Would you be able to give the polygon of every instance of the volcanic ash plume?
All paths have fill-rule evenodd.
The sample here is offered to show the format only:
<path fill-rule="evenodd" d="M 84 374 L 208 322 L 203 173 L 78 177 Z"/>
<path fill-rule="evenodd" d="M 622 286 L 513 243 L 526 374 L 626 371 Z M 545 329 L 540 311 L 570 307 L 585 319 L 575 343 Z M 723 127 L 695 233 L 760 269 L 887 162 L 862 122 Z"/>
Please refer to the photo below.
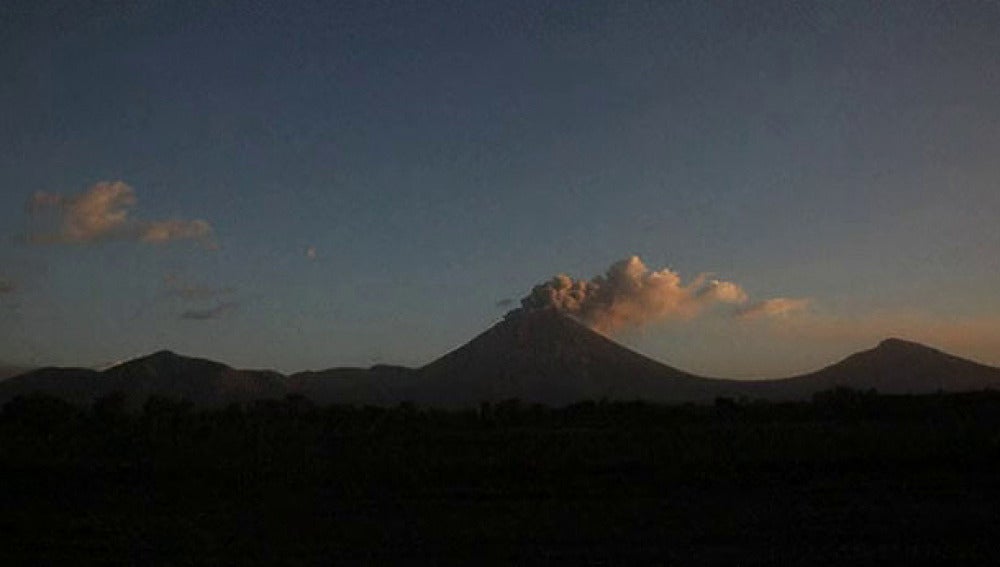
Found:
<path fill-rule="evenodd" d="M 694 318 L 705 308 L 717 303 L 740 304 L 747 302 L 747 294 L 735 283 L 708 279 L 705 275 L 700 275 L 685 286 L 682 282 L 680 276 L 671 270 L 650 271 L 636 255 L 613 264 L 604 275 L 588 280 L 577 280 L 565 275 L 558 275 L 548 282 L 535 286 L 527 296 L 521 300 L 522 310 L 554 309 L 575 318 L 597 331 L 610 334 L 629 328 L 639 327 L 657 321 Z"/>

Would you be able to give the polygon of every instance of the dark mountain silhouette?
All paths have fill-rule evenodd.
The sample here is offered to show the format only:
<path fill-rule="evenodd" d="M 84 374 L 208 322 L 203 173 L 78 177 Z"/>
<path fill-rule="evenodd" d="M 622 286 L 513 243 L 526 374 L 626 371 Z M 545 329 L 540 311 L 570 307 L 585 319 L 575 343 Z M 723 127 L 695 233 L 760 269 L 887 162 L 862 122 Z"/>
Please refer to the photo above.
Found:
<path fill-rule="evenodd" d="M 237 370 L 223 364 L 202 359 L 184 357 L 168 351 L 163 351 L 124 363 L 101 372 L 78 368 L 47 368 L 27 373 L 0 383 L 0 403 L 20 394 L 42 392 L 53 394 L 73 402 L 88 403 L 118 391 L 124 395 L 128 406 L 138 407 L 153 395 L 188 400 L 198 406 L 215 406 L 258 399 L 283 397 L 285 393 L 284 377 L 277 372 Z"/>
<path fill-rule="evenodd" d="M 465 405 L 514 398 L 524 401 L 560 405 L 588 399 L 600 399 L 668 401 L 710 400 L 726 391 L 731 381 L 708 379 L 672 368 L 627 349 L 554 310 L 519 310 L 512 311 L 501 321 L 466 344 L 421 368 L 408 393 L 413 400 L 420 403 L 448 405 Z"/>
<path fill-rule="evenodd" d="M 814 372 L 790 378 L 757 382 L 744 392 L 760 397 L 790 399 L 806 397 L 816 392 L 842 387 L 864 390 L 873 389 L 886 394 L 914 394 L 941 391 L 952 392 L 1000 389 L 1000 369 L 964 359 L 921 344 L 896 338 L 883 340 L 875 348 L 850 355 L 841 361 Z"/>
<path fill-rule="evenodd" d="M 552 310 L 530 311 L 516 310 L 499 323 L 461 347 L 420 369 L 407 396 L 423 404 L 466 405 L 485 400 L 493 401 L 512 398 L 557 405 L 589 399 L 629 400 L 640 399 L 655 402 L 707 402 L 721 396 L 773 399 L 805 399 L 818 392 L 843 387 L 893 394 L 973 391 L 1000 387 L 1000 369 L 969 361 L 917 343 L 889 338 L 873 349 L 857 353 L 819 371 L 784 379 L 753 381 L 705 378 L 666 366 L 630 350 Z"/>
<path fill-rule="evenodd" d="M 0 404 L 19 394 L 37 391 L 53 394 L 72 402 L 85 404 L 115 392 L 122 392 L 129 407 L 138 407 L 153 395 L 188 400 L 199 406 L 212 406 L 299 394 L 319 404 L 393 405 L 406 401 L 429 406 L 464 407 L 516 398 L 524 402 L 563 405 L 585 400 L 643 400 L 653 402 L 710 402 L 719 396 L 773 399 L 802 399 L 840 386 L 891 394 L 972 391 L 1000 387 L 1000 370 L 904 340 L 890 339 L 816 372 L 778 380 L 750 381 L 705 378 L 672 368 L 630 350 L 553 310 L 515 310 L 494 326 L 462 346 L 419 369 L 380 365 L 369 368 L 340 368 L 285 376 L 273 371 L 238 370 L 214 361 L 185 357 L 165 351 L 117 365 L 102 372 L 78 368 L 43 368 L 0 382 Z"/>
<path fill-rule="evenodd" d="M 142 401 L 152 395 L 160 395 L 186 399 L 198 405 L 216 405 L 284 396 L 284 376 L 274 371 L 237 370 L 220 363 L 204 359 L 184 357 L 168 351 L 159 352 L 115 366 L 103 372 L 101 377 L 110 381 L 113 389 L 126 393 L 129 397 Z"/>

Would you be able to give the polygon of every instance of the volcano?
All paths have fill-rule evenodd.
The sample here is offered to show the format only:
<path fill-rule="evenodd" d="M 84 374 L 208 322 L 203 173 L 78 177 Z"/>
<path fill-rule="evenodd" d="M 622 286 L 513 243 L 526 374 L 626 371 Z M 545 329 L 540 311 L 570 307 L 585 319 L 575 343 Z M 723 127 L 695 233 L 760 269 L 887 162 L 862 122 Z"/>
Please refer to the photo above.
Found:
<path fill-rule="evenodd" d="M 733 382 L 700 377 L 665 365 L 625 348 L 553 309 L 528 310 L 518 309 L 510 313 L 501 321 L 466 344 L 421 368 L 408 394 L 413 401 L 424 404 L 454 406 L 516 398 L 526 402 L 560 405 L 586 400 L 592 400 L 707 401 L 726 391 Z"/>

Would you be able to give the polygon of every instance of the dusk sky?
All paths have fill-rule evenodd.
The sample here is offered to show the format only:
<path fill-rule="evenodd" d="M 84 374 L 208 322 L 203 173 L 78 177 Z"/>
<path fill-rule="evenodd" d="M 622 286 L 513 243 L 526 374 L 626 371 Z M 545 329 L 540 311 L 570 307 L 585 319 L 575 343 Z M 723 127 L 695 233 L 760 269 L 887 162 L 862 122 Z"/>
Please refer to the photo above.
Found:
<path fill-rule="evenodd" d="M 559 274 L 586 281 L 624 259 L 641 285 L 659 286 L 681 303 L 642 302 L 624 318 L 593 323 L 624 344 L 674 367 L 717 377 L 783 376 L 817 368 L 889 336 L 908 338 L 986 363 L 1000 363 L 1000 3 L 992 2 L 363 2 L 48 2 L 7 0 L 0 10 L 0 362 L 98 366 L 164 349 L 241 366 L 288 371 L 380 363 L 422 365 L 487 329 L 539 284 Z"/>

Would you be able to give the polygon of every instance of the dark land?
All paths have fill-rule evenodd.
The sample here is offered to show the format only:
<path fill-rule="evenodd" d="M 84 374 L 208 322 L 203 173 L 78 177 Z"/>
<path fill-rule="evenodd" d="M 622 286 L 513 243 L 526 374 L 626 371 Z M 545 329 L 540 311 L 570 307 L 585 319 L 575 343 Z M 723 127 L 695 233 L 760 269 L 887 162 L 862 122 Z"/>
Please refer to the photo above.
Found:
<path fill-rule="evenodd" d="M 92 563 L 171 564 L 513 563 L 848 564 L 902 560 L 908 563 L 996 562 L 1000 489 L 1000 392 L 900 395 L 837 389 L 817 394 L 811 401 L 765 402 L 720 398 L 712 404 L 657 405 L 639 402 L 583 402 L 556 409 L 511 400 L 467 410 L 435 410 L 404 404 L 392 408 L 315 405 L 300 396 L 199 411 L 188 403 L 153 396 L 138 413 L 126 411 L 124 396 L 111 395 L 86 408 L 41 393 L 13 399 L 0 413 L 1 559 L 4 564 Z"/>
<path fill-rule="evenodd" d="M 300 395 L 317 404 L 348 404 L 393 407 L 401 403 L 448 409 L 475 408 L 483 401 L 496 403 L 512 399 L 558 407 L 586 400 L 643 401 L 658 403 L 712 403 L 718 397 L 762 399 L 776 401 L 807 400 L 817 392 L 842 387 L 892 394 L 916 394 L 1000 389 L 1000 369 L 966 360 L 923 345 L 899 339 L 886 339 L 872 349 L 857 353 L 815 372 L 787 378 L 751 381 L 702 377 L 677 369 L 628 349 L 553 310 L 513 310 L 507 317 L 465 344 L 419 368 L 379 365 L 368 368 L 340 368 L 284 375 L 274 371 L 235 369 L 221 363 L 162 351 L 100 371 L 82 368 L 41 368 L 0 382 L 0 404 L 20 395 L 42 392 L 85 406 L 114 393 L 122 394 L 129 409 L 138 411 L 151 395 L 188 400 L 199 408 L 217 408 L 264 399 L 282 400 L 289 395 Z"/>
<path fill-rule="evenodd" d="M 806 376 L 750 383 L 697 377 L 641 356 L 553 312 L 515 313 L 466 344 L 423 367 L 342 368 L 286 376 L 270 371 L 237 370 L 219 363 L 160 352 L 100 372 L 83 369 L 40 369 L 0 382 L 0 564 L 207 564 L 526 564 L 829 564 L 997 562 L 1000 558 L 1000 393 L 1000 370 L 894 338 Z"/>

